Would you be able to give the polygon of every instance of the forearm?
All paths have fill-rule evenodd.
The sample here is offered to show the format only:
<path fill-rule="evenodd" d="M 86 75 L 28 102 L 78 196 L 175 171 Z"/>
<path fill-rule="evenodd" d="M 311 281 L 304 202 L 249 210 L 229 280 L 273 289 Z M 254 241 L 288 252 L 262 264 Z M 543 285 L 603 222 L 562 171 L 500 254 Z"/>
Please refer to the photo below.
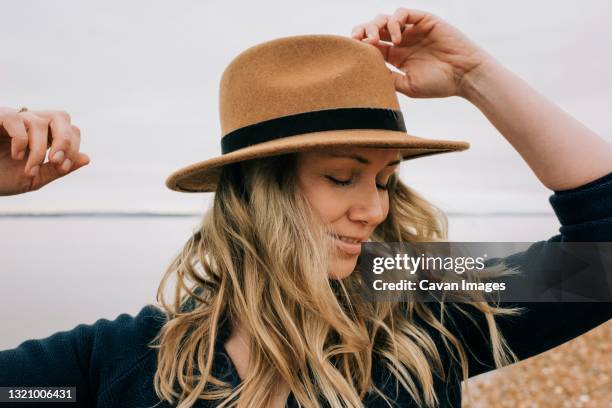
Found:
<path fill-rule="evenodd" d="M 479 109 L 518 152 L 545 186 L 552 190 L 560 191 L 580 186 L 612 171 L 612 145 L 533 89 L 522 79 L 491 58 L 477 70 L 473 71 L 465 77 L 463 91 L 461 96 L 471 102 Z"/>

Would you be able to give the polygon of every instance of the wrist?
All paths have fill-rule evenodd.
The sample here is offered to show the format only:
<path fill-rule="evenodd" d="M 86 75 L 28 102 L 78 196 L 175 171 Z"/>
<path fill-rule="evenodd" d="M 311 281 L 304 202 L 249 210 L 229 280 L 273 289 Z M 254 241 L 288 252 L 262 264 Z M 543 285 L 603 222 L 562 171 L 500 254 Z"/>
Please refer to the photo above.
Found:
<path fill-rule="evenodd" d="M 480 62 L 470 70 L 465 73 L 462 77 L 458 89 L 458 96 L 459 96 L 473 103 L 475 103 L 485 92 L 487 86 L 497 73 L 501 65 L 491 56 L 486 54 L 480 58 Z"/>

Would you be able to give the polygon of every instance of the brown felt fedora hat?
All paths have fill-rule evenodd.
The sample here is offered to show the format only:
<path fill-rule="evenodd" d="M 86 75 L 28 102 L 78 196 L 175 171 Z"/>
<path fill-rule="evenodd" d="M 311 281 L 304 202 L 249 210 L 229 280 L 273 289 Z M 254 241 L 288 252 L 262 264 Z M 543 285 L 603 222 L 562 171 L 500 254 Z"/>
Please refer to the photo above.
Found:
<path fill-rule="evenodd" d="M 390 73 L 378 48 L 350 38 L 337 35 L 299 35 L 277 39 L 252 46 L 235 57 L 224 71 L 220 83 L 221 155 L 176 170 L 166 180 L 167 188 L 183 192 L 215 192 L 219 172 L 224 165 L 242 161 L 287 153 L 336 146 L 357 146 L 399 149 L 404 160 L 441 153 L 469 149 L 469 142 L 427 139 L 408 134 Z"/>

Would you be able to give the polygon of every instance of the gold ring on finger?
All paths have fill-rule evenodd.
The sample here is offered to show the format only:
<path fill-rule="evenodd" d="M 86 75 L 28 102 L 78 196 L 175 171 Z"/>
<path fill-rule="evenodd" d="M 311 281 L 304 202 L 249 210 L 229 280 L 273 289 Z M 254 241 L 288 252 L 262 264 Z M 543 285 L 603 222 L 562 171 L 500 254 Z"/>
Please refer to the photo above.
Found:
<path fill-rule="evenodd" d="M 28 108 L 26 107 L 21 107 L 18 111 L 18 113 L 27 112 L 28 110 Z"/>

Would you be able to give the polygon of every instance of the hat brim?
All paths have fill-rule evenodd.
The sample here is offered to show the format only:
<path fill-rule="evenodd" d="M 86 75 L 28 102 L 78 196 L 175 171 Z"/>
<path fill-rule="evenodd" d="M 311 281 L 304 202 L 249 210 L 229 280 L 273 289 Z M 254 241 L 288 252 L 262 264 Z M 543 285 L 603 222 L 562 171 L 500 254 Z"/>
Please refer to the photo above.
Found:
<path fill-rule="evenodd" d="M 362 129 L 352 129 L 307 133 L 273 140 L 237 150 L 214 158 L 198 162 L 179 169 L 170 174 L 166 180 L 166 186 L 172 190 L 182 192 L 215 192 L 219 173 L 223 166 L 232 163 L 295 152 L 318 149 L 328 147 L 354 147 L 395 148 L 399 149 L 403 160 L 449 152 L 467 150 L 470 143 L 462 141 L 439 140 L 422 138 L 399 131 Z"/>

